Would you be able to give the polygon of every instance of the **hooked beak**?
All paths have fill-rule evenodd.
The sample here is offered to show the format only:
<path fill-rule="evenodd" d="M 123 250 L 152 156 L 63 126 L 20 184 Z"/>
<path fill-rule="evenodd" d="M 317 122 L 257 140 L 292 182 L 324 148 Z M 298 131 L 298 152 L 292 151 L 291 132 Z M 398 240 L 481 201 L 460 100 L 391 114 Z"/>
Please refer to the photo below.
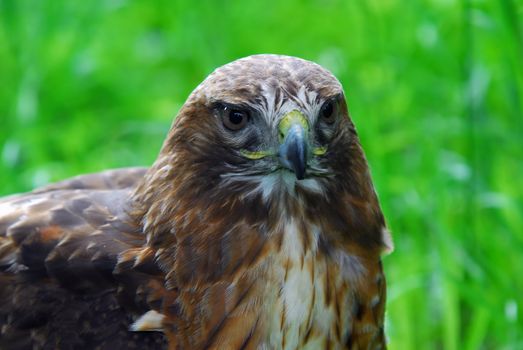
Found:
<path fill-rule="evenodd" d="M 280 122 L 278 126 L 280 134 L 279 158 L 282 165 L 295 173 L 297 179 L 300 180 L 304 179 L 307 164 L 308 150 L 308 137 L 309 125 L 305 116 L 301 112 L 294 110 L 285 115 Z"/>

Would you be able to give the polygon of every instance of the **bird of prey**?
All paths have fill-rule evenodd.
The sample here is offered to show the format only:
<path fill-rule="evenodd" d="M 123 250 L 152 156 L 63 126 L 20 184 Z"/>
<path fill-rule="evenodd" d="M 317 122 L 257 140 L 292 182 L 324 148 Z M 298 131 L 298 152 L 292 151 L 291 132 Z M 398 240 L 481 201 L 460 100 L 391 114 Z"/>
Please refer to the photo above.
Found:
<path fill-rule="evenodd" d="M 240 59 L 216 69 L 192 92 L 178 114 L 152 167 L 121 169 L 80 176 L 25 193 L 0 199 L 0 349 L 385 349 L 384 323 L 385 285 L 381 257 L 392 245 L 358 137 L 348 113 L 342 86 L 331 73 L 317 64 L 298 58 L 276 55 L 257 55 Z"/>

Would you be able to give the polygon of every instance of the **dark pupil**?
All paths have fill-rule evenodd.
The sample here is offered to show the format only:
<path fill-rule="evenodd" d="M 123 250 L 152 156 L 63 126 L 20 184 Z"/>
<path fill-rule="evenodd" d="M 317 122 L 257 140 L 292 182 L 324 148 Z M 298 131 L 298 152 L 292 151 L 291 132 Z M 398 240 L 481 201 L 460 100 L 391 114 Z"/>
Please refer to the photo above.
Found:
<path fill-rule="evenodd" d="M 236 111 L 232 111 L 229 116 L 229 119 L 231 123 L 236 124 L 240 124 L 243 120 L 244 116 L 242 112 Z"/>
<path fill-rule="evenodd" d="M 329 119 L 333 112 L 333 108 L 332 103 L 327 103 L 323 108 L 323 114 L 322 112 L 323 117 Z"/>

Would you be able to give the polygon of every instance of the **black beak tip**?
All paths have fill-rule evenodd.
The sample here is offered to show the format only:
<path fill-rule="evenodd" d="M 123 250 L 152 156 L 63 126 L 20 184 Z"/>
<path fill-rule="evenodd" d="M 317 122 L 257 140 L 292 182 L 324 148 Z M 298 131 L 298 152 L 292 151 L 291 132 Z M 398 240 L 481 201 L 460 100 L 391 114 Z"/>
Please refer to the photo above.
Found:
<path fill-rule="evenodd" d="M 293 172 L 295 172 L 297 180 L 303 180 L 305 177 L 305 171 L 304 167 L 299 167 Z"/>

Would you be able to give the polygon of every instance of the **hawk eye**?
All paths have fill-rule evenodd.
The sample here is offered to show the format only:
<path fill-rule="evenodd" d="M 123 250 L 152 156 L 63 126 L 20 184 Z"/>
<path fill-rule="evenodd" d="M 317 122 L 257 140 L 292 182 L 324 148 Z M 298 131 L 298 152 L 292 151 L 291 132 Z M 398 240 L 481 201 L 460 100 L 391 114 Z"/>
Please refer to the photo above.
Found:
<path fill-rule="evenodd" d="M 334 123 L 335 119 L 335 110 L 333 101 L 328 101 L 324 103 L 324 104 L 321 108 L 319 114 L 320 118 L 328 124 L 330 124 Z"/>
<path fill-rule="evenodd" d="M 222 119 L 224 126 L 230 130 L 235 131 L 242 129 L 246 125 L 249 118 L 248 112 L 243 110 L 233 108 L 225 107 Z"/>

